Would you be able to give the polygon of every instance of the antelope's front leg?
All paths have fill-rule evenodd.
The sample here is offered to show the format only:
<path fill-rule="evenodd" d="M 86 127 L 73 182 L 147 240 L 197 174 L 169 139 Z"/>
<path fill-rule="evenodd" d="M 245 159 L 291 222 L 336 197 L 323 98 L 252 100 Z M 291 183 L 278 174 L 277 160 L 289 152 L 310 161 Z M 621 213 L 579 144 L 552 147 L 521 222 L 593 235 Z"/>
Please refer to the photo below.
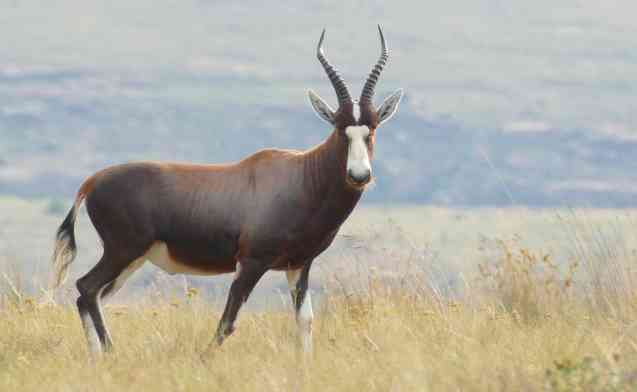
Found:
<path fill-rule="evenodd" d="M 259 280 L 267 270 L 264 266 L 265 264 L 253 259 L 238 260 L 235 274 L 235 278 L 230 289 L 226 305 L 215 335 L 215 340 L 218 345 L 222 344 L 225 338 L 229 336 L 234 330 L 234 324 L 241 306 L 247 299 Z"/>
<path fill-rule="evenodd" d="M 303 348 L 306 353 L 311 353 L 312 349 L 312 329 L 313 313 L 310 293 L 308 291 L 308 278 L 311 265 L 311 261 L 300 269 L 294 270 L 286 271 L 289 286 L 295 311 L 297 324 L 298 328 L 299 338 Z"/>

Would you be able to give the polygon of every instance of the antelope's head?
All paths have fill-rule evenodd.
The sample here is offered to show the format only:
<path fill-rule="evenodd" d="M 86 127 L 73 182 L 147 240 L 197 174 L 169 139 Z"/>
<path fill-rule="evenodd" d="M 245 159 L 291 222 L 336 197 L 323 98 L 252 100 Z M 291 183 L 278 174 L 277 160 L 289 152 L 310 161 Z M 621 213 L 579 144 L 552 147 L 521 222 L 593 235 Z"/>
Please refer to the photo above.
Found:
<path fill-rule="evenodd" d="M 335 90 L 339 106 L 336 112 L 316 94 L 312 90 L 308 92 L 311 104 L 318 116 L 335 127 L 340 137 L 345 138 L 348 147 L 347 151 L 346 180 L 347 184 L 357 189 L 363 189 L 372 179 L 371 157 L 372 159 L 376 131 L 378 127 L 392 117 L 396 111 L 402 95 L 402 89 L 399 89 L 391 95 L 377 108 L 373 104 L 375 86 L 388 58 L 388 49 L 380 26 L 378 26 L 381 44 L 381 55 L 368 77 L 364 86 L 359 100 L 355 101 L 350 96 L 347 85 L 334 67 L 330 64 L 325 56 L 322 45 L 325 35 L 325 29 L 321 35 L 317 50 L 317 57 L 325 70 Z"/>

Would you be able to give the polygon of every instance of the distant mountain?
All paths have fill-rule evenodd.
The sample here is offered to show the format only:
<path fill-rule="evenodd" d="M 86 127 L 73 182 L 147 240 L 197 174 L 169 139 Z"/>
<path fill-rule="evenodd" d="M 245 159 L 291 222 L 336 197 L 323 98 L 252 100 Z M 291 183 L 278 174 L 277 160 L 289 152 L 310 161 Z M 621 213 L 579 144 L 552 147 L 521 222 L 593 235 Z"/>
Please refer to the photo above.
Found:
<path fill-rule="evenodd" d="M 637 80 L 637 28 L 633 17 L 634 1 L 617 0 L 610 7 L 599 1 L 458 0 L 453 2 L 286 0 L 264 6 L 258 1 L 196 0 L 165 2 L 138 0 L 124 7 L 102 0 L 83 7 L 71 0 L 57 0 L 54 7 L 42 7 L 41 2 L 12 1 L 0 11 L 0 36 L 9 38 L 0 48 L 0 193 L 34 197 L 70 198 L 84 177 L 105 166 L 131 160 L 152 159 L 212 162 L 234 161 L 263 147 L 308 148 L 326 136 L 329 129 L 310 112 L 305 91 L 310 87 L 330 102 L 336 101 L 316 56 L 316 44 L 323 27 L 327 30 L 325 49 L 356 95 L 380 52 L 376 24 L 381 22 L 390 48 L 390 60 L 378 84 L 377 101 L 397 88 L 404 88 L 407 96 L 396 118 L 380 131 L 375 166 L 377 185 L 364 196 L 367 203 L 426 203 L 446 205 L 636 206 Z"/>
<path fill-rule="evenodd" d="M 274 146 L 284 148 L 308 148 L 322 140 L 330 131 L 302 101 L 294 105 L 240 102 L 236 99 L 224 103 L 222 99 L 181 99 L 173 94 L 154 96 L 157 86 L 118 81 L 120 88 L 130 88 L 130 92 L 113 94 L 79 94 L 59 92 L 25 100 L 13 95 L 2 96 L 0 119 L 0 193 L 31 197 L 71 198 L 84 177 L 103 167 L 132 160 L 183 160 L 201 162 L 235 161 L 259 149 Z M 365 195 L 365 202 L 484 206 L 488 205 L 573 206 L 619 207 L 637 205 L 637 140 L 591 129 L 554 129 L 529 125 L 508 131 L 470 128 L 449 116 L 427 116 L 411 101 L 409 93 L 394 119 L 379 130 L 374 166 L 377 184 Z M 213 93 L 222 94 L 226 91 L 247 90 L 256 84 L 245 80 L 210 84 Z M 165 88 L 181 91 L 180 96 L 195 96 L 191 82 L 171 80 Z M 60 80 L 86 80 L 86 74 L 62 73 L 45 82 L 50 86 L 60 86 Z M 277 94 L 277 88 L 270 88 L 270 94 Z M 35 78 L 28 83 L 41 83 Z"/>

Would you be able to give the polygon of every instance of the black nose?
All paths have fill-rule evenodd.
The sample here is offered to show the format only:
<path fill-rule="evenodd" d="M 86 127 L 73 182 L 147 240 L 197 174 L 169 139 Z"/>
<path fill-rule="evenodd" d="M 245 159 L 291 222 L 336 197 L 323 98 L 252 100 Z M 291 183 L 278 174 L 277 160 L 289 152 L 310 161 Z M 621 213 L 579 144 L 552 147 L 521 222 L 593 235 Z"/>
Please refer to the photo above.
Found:
<path fill-rule="evenodd" d="M 355 174 L 350 171 L 349 174 L 350 179 L 357 184 L 362 184 L 367 183 L 370 179 L 371 173 L 368 171 L 362 172 L 364 173 L 359 173 Z"/>

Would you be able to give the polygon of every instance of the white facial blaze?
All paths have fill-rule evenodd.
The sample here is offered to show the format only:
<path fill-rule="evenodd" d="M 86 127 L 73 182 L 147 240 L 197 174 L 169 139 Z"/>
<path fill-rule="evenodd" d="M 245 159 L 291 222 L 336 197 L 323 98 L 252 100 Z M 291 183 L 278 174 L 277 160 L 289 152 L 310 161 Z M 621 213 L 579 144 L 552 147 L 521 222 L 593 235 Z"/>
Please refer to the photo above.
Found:
<path fill-rule="evenodd" d="M 366 141 L 366 139 L 369 135 L 370 131 L 367 126 L 350 126 L 346 128 L 346 134 L 349 139 L 349 146 L 347 162 L 347 172 L 354 177 L 359 178 L 364 178 L 371 174 L 371 166 Z"/>
<path fill-rule="evenodd" d="M 353 106 L 353 111 L 354 119 L 358 122 L 360 119 L 360 105 L 357 103 L 356 102 Z"/>

